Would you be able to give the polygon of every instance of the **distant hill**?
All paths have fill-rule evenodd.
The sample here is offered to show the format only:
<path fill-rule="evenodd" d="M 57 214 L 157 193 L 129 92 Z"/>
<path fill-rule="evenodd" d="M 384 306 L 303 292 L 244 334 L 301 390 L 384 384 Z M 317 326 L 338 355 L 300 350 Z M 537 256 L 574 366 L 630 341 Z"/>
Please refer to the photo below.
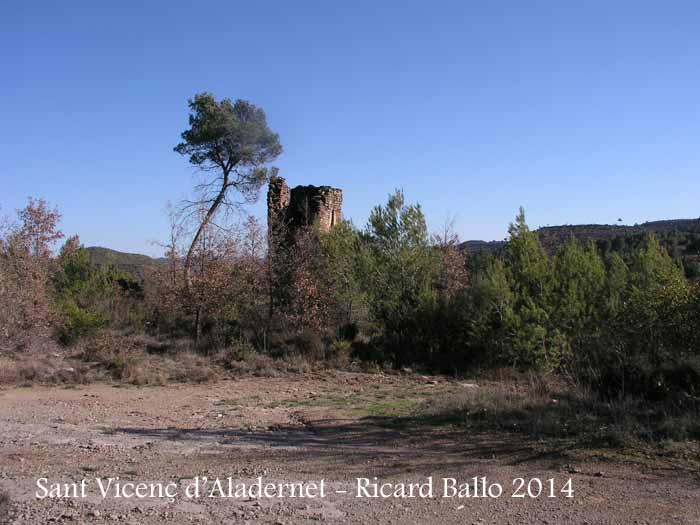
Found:
<path fill-rule="evenodd" d="M 465 250 L 470 253 L 475 253 L 483 250 L 488 252 L 495 251 L 501 248 L 505 245 L 505 241 L 492 241 L 474 240 L 470 240 L 462 243 L 458 246 L 463 250 Z"/>
<path fill-rule="evenodd" d="M 543 245 L 547 249 L 552 251 L 567 241 L 572 235 L 582 242 L 595 241 L 612 241 L 617 238 L 629 237 L 640 234 L 653 233 L 660 235 L 675 233 L 687 233 L 700 234 L 700 218 L 696 219 L 680 219 L 655 221 L 632 225 L 617 225 L 595 224 L 549 226 L 540 228 L 536 230 Z M 504 241 L 488 241 L 471 240 L 462 243 L 460 247 L 472 253 L 482 250 L 491 251 L 496 251 L 504 246 Z"/>
<path fill-rule="evenodd" d="M 102 247 L 87 247 L 86 249 L 90 256 L 91 262 L 97 266 L 113 266 L 119 270 L 129 273 L 138 278 L 143 278 L 146 267 L 162 264 L 164 258 L 153 258 L 146 255 L 140 254 L 122 252 Z"/>
<path fill-rule="evenodd" d="M 681 233 L 700 233 L 700 219 L 677 219 L 648 222 L 634 225 L 600 225 L 596 224 L 582 225 L 568 225 L 544 227 L 537 230 L 542 244 L 548 249 L 553 249 L 565 242 L 573 235 L 582 242 L 613 240 L 620 237 L 627 237 L 640 234 L 653 233 L 660 235 L 676 232 Z"/>

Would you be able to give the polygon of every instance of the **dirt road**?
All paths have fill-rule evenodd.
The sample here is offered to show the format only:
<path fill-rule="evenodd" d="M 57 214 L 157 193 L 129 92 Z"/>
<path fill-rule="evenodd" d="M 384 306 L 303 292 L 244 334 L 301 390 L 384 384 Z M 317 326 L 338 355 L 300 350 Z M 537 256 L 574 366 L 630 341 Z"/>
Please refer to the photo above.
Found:
<path fill-rule="evenodd" d="M 334 372 L 310 377 L 247 379 L 210 384 L 139 388 L 101 384 L 75 388 L 43 387 L 0 389 L 0 488 L 11 497 L 10 521 L 18 523 L 273 523 L 541 523 L 700 523 L 700 479 L 693 471 L 649 464 L 571 458 L 542 450 L 535 441 L 508 434 L 471 433 L 453 428 L 419 429 L 393 424 L 395 415 L 410 412 L 414 404 L 447 389 L 460 388 L 458 383 L 429 384 L 419 378 Z M 208 497 L 205 483 L 199 497 L 187 498 L 185 492 L 198 479 L 232 478 L 233 484 L 284 483 L 324 484 L 325 497 L 288 498 L 228 497 Z M 117 498 L 111 493 L 102 498 L 98 483 L 112 477 L 124 482 L 141 482 L 150 487 L 176 486 L 176 497 Z M 358 498 L 358 478 L 375 479 L 392 495 L 405 484 L 420 483 L 432 498 Z M 38 498 L 57 484 L 78 483 L 86 479 L 85 497 Z M 469 484 L 470 498 L 445 497 L 445 477 Z M 474 477 L 484 478 L 493 491 L 502 486 L 501 497 L 474 497 Z M 573 498 L 561 491 L 570 478 Z M 541 496 L 532 498 L 539 486 L 534 477 L 544 484 Z M 37 484 L 37 478 L 44 478 L 45 492 Z M 515 491 L 526 497 L 511 497 Z"/>

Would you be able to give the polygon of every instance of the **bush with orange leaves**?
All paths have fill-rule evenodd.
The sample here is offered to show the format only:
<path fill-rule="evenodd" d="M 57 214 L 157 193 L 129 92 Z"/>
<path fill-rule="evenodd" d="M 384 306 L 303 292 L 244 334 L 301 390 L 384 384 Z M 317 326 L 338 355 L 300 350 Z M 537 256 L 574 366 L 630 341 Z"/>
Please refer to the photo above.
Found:
<path fill-rule="evenodd" d="M 64 235 L 56 228 L 61 215 L 43 200 L 30 199 L 26 207 L 18 212 L 16 221 L 6 224 L 0 236 L 0 326 L 0 351 L 22 350 L 33 344 L 46 342 L 50 339 L 52 323 L 57 316 L 52 306 L 52 292 L 50 280 L 51 268 L 53 263 L 52 246 Z"/>

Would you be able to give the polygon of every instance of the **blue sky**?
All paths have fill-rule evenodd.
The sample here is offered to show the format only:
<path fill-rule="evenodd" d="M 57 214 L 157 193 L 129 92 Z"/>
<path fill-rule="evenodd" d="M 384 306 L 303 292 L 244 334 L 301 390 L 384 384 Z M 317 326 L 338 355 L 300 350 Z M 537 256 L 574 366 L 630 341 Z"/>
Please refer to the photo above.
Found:
<path fill-rule="evenodd" d="M 196 180 L 191 166 L 172 150 L 187 122 L 187 98 L 205 89 L 218 97 L 245 98 L 264 108 L 286 151 L 275 163 L 291 184 L 330 184 L 344 189 L 344 212 L 358 225 L 364 225 L 371 209 L 397 187 L 423 205 L 431 229 L 436 230 L 451 216 L 463 239 L 502 239 L 519 205 L 525 206 L 530 225 L 651 220 L 700 216 L 700 3 L 689 1 L 561 1 L 350 2 L 312 1 L 208 2 L 30 2 L 6 0 L 0 4 L 0 204 L 5 214 L 23 206 L 28 196 L 42 197 L 61 208 L 65 233 L 79 233 L 84 243 L 152 254 L 159 252 L 149 241 L 167 238 L 166 202 L 187 197 Z M 250 211 L 264 217 L 264 196 Z"/>

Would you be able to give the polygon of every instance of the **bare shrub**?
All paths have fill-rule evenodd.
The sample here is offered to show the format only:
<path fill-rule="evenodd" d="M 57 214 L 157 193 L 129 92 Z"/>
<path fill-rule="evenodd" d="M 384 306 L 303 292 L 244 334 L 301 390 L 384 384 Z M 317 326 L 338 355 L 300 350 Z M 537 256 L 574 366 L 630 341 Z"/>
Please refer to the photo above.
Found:
<path fill-rule="evenodd" d="M 247 376 L 262 377 L 277 377 L 288 374 L 306 374 L 313 370 L 313 364 L 306 359 L 300 356 L 290 356 L 286 358 L 274 358 L 265 355 L 255 354 L 244 360 L 231 362 L 230 367 L 231 372 L 237 377 Z"/>
<path fill-rule="evenodd" d="M 250 376 L 263 377 L 278 377 L 280 373 L 276 366 L 276 360 L 268 356 L 257 354 L 244 360 L 236 360 L 230 361 L 228 367 L 236 377 Z"/>
<path fill-rule="evenodd" d="M 167 383 L 168 378 L 163 371 L 156 367 L 150 366 L 142 361 L 133 358 L 128 361 L 121 379 L 123 382 L 139 386 L 161 386 Z"/>
<path fill-rule="evenodd" d="M 163 353 L 169 350 L 170 346 L 168 343 L 161 341 L 154 337 L 147 335 L 135 335 L 130 337 L 132 344 L 136 347 L 142 348 L 149 353 Z"/>
<path fill-rule="evenodd" d="M 94 337 L 80 341 L 76 346 L 76 350 L 83 359 L 87 361 L 96 362 L 100 364 L 110 365 L 123 341 L 112 332 L 104 332 Z"/>
<path fill-rule="evenodd" d="M 51 352 L 39 352 L 35 349 L 29 352 L 10 358 L 0 358 L 0 384 L 11 384 L 29 386 L 36 384 L 85 384 L 96 379 L 95 375 L 88 365 L 72 360 L 65 360 L 62 354 Z"/>
<path fill-rule="evenodd" d="M 170 381 L 199 383 L 211 381 L 218 378 L 213 359 L 194 354 L 192 350 L 192 341 L 188 339 L 178 339 L 171 341 L 160 341 L 152 337 L 143 335 L 128 336 L 120 335 L 114 332 L 106 332 L 96 337 L 80 342 L 78 351 L 83 358 L 96 365 L 101 365 L 111 376 L 114 380 L 139 386 L 150 385 L 164 385 Z"/>
<path fill-rule="evenodd" d="M 4 363 L 0 368 L 0 384 L 12 384 L 17 382 L 18 375 L 15 367 L 11 364 L 6 365 Z"/>
<path fill-rule="evenodd" d="M 87 367 L 78 365 L 79 366 L 72 366 L 60 368 L 53 371 L 47 379 L 48 382 L 58 384 L 65 384 L 69 385 L 84 384 L 90 383 L 94 378 Z"/>
<path fill-rule="evenodd" d="M 320 360 L 324 358 L 324 345 L 320 335 L 312 329 L 305 329 L 291 340 L 292 345 L 298 354 L 306 358 L 314 360 Z"/>
<path fill-rule="evenodd" d="M 172 381 L 188 383 L 204 383 L 217 379 L 218 375 L 211 365 L 211 361 L 191 353 L 179 355 L 177 360 L 171 362 L 172 366 L 169 372 L 169 379 Z"/>
<path fill-rule="evenodd" d="M 171 354 L 176 355 L 182 353 L 189 352 L 193 351 L 194 347 L 193 341 L 188 338 L 179 338 L 175 339 L 172 339 L 167 342 L 168 352 Z"/>

